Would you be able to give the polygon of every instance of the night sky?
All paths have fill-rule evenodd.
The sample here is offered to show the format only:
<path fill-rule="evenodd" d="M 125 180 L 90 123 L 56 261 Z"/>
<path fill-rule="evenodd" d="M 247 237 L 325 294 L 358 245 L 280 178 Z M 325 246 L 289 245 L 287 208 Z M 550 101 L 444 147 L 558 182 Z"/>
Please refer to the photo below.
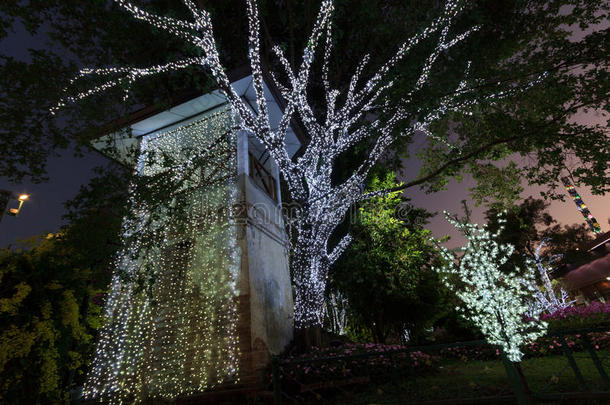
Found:
<path fill-rule="evenodd" d="M 75 196 L 80 186 L 86 184 L 91 177 L 93 168 L 105 163 L 106 159 L 96 152 L 91 152 L 80 158 L 73 157 L 69 149 L 48 160 L 48 182 L 40 184 L 11 184 L 4 178 L 0 178 L 0 189 L 11 189 L 15 194 L 24 193 L 30 194 L 31 198 L 24 205 L 19 217 L 4 217 L 0 223 L 0 248 L 19 240 L 46 232 L 56 232 L 64 222 L 62 218 L 64 211 L 63 203 Z M 456 213 L 461 211 L 461 199 L 469 200 L 467 188 L 473 185 L 472 180 L 466 179 L 463 183 L 451 182 L 446 190 L 428 196 L 417 188 L 407 190 L 406 194 L 416 206 L 435 212 L 446 210 Z M 41 38 L 32 38 L 17 26 L 17 31 L 0 43 L 0 53 L 20 59 L 27 59 L 27 48 L 40 46 Z M 602 196 L 593 196 L 590 190 L 580 187 L 579 192 L 604 231 L 609 230 L 608 220 L 610 216 L 610 195 Z M 584 223 L 583 218 L 572 201 L 567 197 L 565 202 L 555 201 L 551 202 L 550 213 L 562 224 Z M 438 215 L 430 221 L 429 227 L 435 236 L 452 235 L 454 240 L 448 244 L 454 246 L 462 241 L 442 216 Z M 405 163 L 405 173 L 398 177 L 406 180 L 412 179 L 420 165 L 416 160 Z M 606 124 L 607 117 L 591 114 L 577 117 L 578 122 Z M 483 206 L 473 209 L 473 220 L 479 223 L 483 222 Z M 527 187 L 522 197 L 530 196 L 539 197 L 539 188 Z"/>

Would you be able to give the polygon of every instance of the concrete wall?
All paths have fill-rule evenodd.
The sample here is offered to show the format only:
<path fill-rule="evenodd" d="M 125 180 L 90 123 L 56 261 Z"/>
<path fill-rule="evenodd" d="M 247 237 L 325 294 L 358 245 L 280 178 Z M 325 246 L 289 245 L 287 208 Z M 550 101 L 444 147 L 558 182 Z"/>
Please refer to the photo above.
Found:
<path fill-rule="evenodd" d="M 244 362 L 240 368 L 248 375 L 248 369 L 256 375 L 270 362 L 270 355 L 279 354 L 293 338 L 293 301 L 289 270 L 287 241 L 280 207 L 243 172 L 239 177 L 239 183 L 243 205 L 241 211 L 238 236 L 242 254 L 241 276 L 238 284 L 240 307 L 240 344 Z"/>

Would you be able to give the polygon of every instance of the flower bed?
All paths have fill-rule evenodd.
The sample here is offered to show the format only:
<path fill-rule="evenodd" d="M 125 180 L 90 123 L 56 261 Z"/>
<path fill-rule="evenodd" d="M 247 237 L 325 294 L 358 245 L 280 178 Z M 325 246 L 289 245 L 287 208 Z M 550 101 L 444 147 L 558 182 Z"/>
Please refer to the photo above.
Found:
<path fill-rule="evenodd" d="M 479 345 L 475 346 L 465 346 L 453 347 L 440 350 L 439 354 L 443 359 L 452 358 L 466 361 L 471 360 L 483 360 L 500 359 L 500 354 L 499 349 L 489 345 Z M 543 337 L 534 342 L 527 345 L 522 348 L 525 358 L 539 357 L 550 354 L 558 355 L 564 353 L 563 344 L 559 337 Z M 593 349 L 598 350 L 605 350 L 610 349 L 610 332 L 594 332 L 586 334 Z M 565 340 L 570 350 L 576 352 L 586 350 L 584 336 L 581 334 L 565 335 Z"/>
<path fill-rule="evenodd" d="M 442 359 L 459 359 L 464 361 L 473 360 L 486 360 L 500 358 L 500 353 L 499 349 L 493 346 L 484 344 L 480 345 L 460 346 L 446 348 L 439 351 L 439 354 Z"/>
<path fill-rule="evenodd" d="M 542 314 L 541 319 L 549 323 L 549 330 L 584 328 L 587 327 L 604 326 L 610 324 L 610 303 L 604 303 L 595 301 L 586 306 L 571 306 L 555 312 L 551 314 Z"/>
<path fill-rule="evenodd" d="M 337 347 L 325 348 L 313 348 L 308 353 L 283 357 L 280 361 L 279 368 L 283 386 L 299 391 L 328 388 L 346 384 L 364 384 L 377 381 L 386 381 L 393 375 L 415 372 L 419 375 L 436 369 L 442 359 L 479 360 L 487 360 L 500 359 L 500 352 L 497 347 L 485 344 L 450 347 L 425 353 L 421 351 L 408 352 L 405 346 L 367 343 L 348 343 Z M 563 345 L 567 344 L 572 352 L 586 351 L 585 336 L 594 350 L 610 350 L 610 331 L 603 332 L 591 332 L 584 334 L 572 333 L 565 336 L 565 343 L 557 336 L 544 337 L 522 348 L 525 358 L 541 357 L 549 354 L 560 355 L 564 353 Z M 610 304 L 595 302 L 586 307 L 574 306 L 542 317 L 549 323 L 549 329 L 553 331 L 574 329 L 608 325 L 610 321 Z"/>
<path fill-rule="evenodd" d="M 547 337 L 539 339 L 535 342 L 531 343 L 524 348 L 524 352 L 527 357 L 538 357 L 549 354 L 562 354 L 564 349 L 563 346 L 564 343 L 557 337 Z M 593 349 L 600 350 L 610 349 L 610 332 L 596 332 L 586 334 Z M 579 334 L 573 335 L 565 335 L 565 343 L 567 344 L 571 351 L 586 351 L 584 335 Z"/>
<path fill-rule="evenodd" d="M 584 329 L 599 327 L 607 327 L 610 323 L 610 303 L 595 301 L 586 306 L 573 306 L 557 311 L 552 314 L 544 314 L 540 318 L 549 323 L 549 330 L 554 331 Z M 501 357 L 498 348 L 487 345 L 478 345 L 476 346 L 461 346 L 448 348 L 440 350 L 439 355 L 443 358 L 451 358 L 465 360 L 488 360 Z M 537 357 L 549 354 L 563 354 L 563 341 L 558 337 L 543 337 L 522 348 L 526 358 Z M 593 349 L 598 350 L 610 349 L 610 331 L 603 332 L 591 332 L 586 334 Z M 585 340 L 583 334 L 567 334 L 564 341 L 572 351 L 586 351 Z"/>
<path fill-rule="evenodd" d="M 450 347 L 427 353 L 421 351 L 405 352 L 405 346 L 373 344 L 346 344 L 336 348 L 314 348 L 308 353 L 282 358 L 279 369 L 282 378 L 305 384 L 325 380 L 332 381 L 365 376 L 373 380 L 377 378 L 386 379 L 392 372 L 402 374 L 413 372 L 421 373 L 435 369 L 439 362 L 444 359 L 458 359 L 463 361 L 500 359 L 500 352 L 497 347 L 486 344 Z M 557 336 L 541 338 L 522 348 L 526 359 L 548 355 L 562 355 L 564 351 L 562 340 Z M 610 331 L 606 332 L 591 332 L 586 334 L 593 350 L 610 350 Z M 585 336 L 581 334 L 565 335 L 565 342 L 572 352 L 586 351 Z"/>
<path fill-rule="evenodd" d="M 420 351 L 405 352 L 405 347 L 400 345 L 364 344 L 352 344 L 348 343 L 336 348 L 312 348 L 311 352 L 300 355 L 284 357 L 280 362 L 279 369 L 281 378 L 299 384 L 309 384 L 320 381 L 361 381 L 363 376 L 368 380 L 387 379 L 391 372 L 402 373 L 413 371 L 417 371 L 418 374 L 433 368 L 438 359 Z"/>

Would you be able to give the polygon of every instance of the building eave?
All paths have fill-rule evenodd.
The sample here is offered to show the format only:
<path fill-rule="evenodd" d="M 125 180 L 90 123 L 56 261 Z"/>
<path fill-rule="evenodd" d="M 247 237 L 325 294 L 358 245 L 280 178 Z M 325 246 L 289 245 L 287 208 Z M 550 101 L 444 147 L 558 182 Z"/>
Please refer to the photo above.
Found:
<path fill-rule="evenodd" d="M 228 101 L 217 86 L 202 94 L 198 91 L 185 91 L 175 96 L 168 102 L 159 103 L 142 108 L 125 117 L 108 124 L 99 131 L 100 135 L 90 141 L 93 148 L 101 152 L 112 159 L 128 166 L 134 165 L 140 142 L 143 136 L 157 134 L 198 119 L 203 116 L 227 105 Z M 279 90 L 275 86 L 271 76 L 264 69 L 263 78 L 270 120 L 272 127 L 278 123 L 286 108 L 286 103 Z M 231 84 L 239 95 L 250 105 L 252 109 L 256 111 L 256 95 L 252 87 L 252 77 L 249 67 L 246 66 L 232 71 L 228 75 Z M 301 153 L 307 140 L 297 120 L 293 119 L 285 141 L 289 155 L 293 157 Z"/>

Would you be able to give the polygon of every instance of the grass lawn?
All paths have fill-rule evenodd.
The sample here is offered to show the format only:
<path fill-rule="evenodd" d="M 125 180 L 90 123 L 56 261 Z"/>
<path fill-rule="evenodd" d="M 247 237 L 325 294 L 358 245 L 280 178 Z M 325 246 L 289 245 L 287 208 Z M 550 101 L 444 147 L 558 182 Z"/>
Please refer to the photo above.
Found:
<path fill-rule="evenodd" d="M 427 400 L 460 399 L 506 395 L 511 395 L 512 391 L 507 378 L 505 369 L 501 361 L 477 361 L 446 360 L 436 372 L 415 378 L 399 377 L 394 384 L 389 376 L 380 384 L 371 383 L 367 386 L 355 386 L 343 387 L 338 394 L 329 392 L 320 393 L 318 397 L 309 396 L 307 403 L 362 404 L 391 404 L 416 403 Z M 557 355 L 549 355 L 544 357 L 527 359 L 522 362 L 522 369 L 532 392 L 554 393 L 579 391 L 578 384 L 565 356 Z M 573 355 L 590 391 L 609 391 L 610 387 L 605 388 L 601 377 L 589 355 L 588 352 L 578 352 Z M 607 373 L 610 374 L 610 360 L 608 351 L 597 351 L 598 357 L 602 359 Z M 593 399 L 582 402 L 571 400 L 563 403 L 573 404 L 577 403 L 592 404 L 596 403 Z M 610 398 L 607 399 L 598 403 L 610 403 Z M 482 403 L 497 403 L 490 400 Z"/>
<path fill-rule="evenodd" d="M 578 391 L 579 389 L 574 372 L 568 363 L 567 357 L 563 356 L 547 356 L 547 357 L 527 359 L 522 362 L 522 366 L 523 372 L 526 377 L 531 390 L 535 392 L 555 392 Z M 588 352 L 576 352 L 573 355 L 580 371 L 584 378 L 587 389 L 599 391 L 610 390 L 610 387 L 604 387 L 604 383 Z M 596 351 L 598 357 L 603 363 L 606 373 L 610 375 L 610 357 L 608 351 Z"/>

